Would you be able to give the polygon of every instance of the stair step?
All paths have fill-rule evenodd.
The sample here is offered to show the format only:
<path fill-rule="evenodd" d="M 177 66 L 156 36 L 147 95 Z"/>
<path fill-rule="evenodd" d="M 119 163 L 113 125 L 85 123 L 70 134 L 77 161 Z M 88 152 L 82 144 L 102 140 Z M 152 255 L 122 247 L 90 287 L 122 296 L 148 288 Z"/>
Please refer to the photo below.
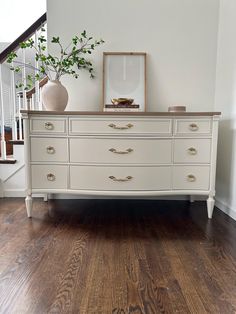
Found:
<path fill-rule="evenodd" d="M 24 140 L 9 140 L 8 143 L 15 145 L 24 145 Z"/>
<path fill-rule="evenodd" d="M 0 157 L 0 164 L 15 164 L 17 160 L 12 158 L 2 159 Z"/>

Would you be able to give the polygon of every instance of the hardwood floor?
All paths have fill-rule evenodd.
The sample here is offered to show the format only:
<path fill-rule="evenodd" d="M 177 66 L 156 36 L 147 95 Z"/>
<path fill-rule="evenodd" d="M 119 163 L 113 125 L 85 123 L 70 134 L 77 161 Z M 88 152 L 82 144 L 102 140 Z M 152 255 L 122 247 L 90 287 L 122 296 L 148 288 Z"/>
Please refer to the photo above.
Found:
<path fill-rule="evenodd" d="M 44 203 L 41 199 L 34 202 L 33 219 L 27 219 L 23 199 L 1 199 L 0 204 L 0 313 L 35 314 L 56 313 L 103 314 L 122 314 L 131 313 L 135 314 L 178 313 L 236 313 L 236 223 L 216 208 L 212 220 L 207 220 L 206 202 L 196 202 L 192 204 L 184 201 L 84 200 L 57 200 Z"/>

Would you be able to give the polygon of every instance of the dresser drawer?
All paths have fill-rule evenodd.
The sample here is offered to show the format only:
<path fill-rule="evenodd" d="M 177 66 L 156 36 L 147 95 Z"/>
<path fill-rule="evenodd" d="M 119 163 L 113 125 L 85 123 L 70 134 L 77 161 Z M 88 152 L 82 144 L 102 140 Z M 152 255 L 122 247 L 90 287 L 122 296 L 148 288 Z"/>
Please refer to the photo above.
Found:
<path fill-rule="evenodd" d="M 94 166 L 70 166 L 70 189 L 89 190 L 116 190 L 120 191 L 143 190 L 169 190 L 171 187 L 171 167 L 166 166 L 154 167 L 144 167 L 124 166 L 120 167 L 116 166 L 112 167 Z"/>
<path fill-rule="evenodd" d="M 210 134 L 211 132 L 211 125 L 212 123 L 210 119 L 195 119 L 197 120 L 189 119 L 176 119 L 175 122 L 175 134 L 184 135 L 206 134 Z"/>
<path fill-rule="evenodd" d="M 211 139 L 175 139 L 174 142 L 174 163 L 210 163 L 211 155 Z"/>
<path fill-rule="evenodd" d="M 210 167 L 208 166 L 174 166 L 173 171 L 173 189 L 176 190 L 208 190 L 209 188 L 210 172 Z"/>
<path fill-rule="evenodd" d="M 70 162 L 75 162 L 82 163 L 86 162 L 97 163 L 131 163 L 133 164 L 138 163 L 151 164 L 149 163 L 158 164 L 166 164 L 171 162 L 172 141 L 169 139 L 133 139 L 103 138 L 99 139 L 89 138 L 70 138 Z"/>
<path fill-rule="evenodd" d="M 71 135 L 76 134 L 80 135 L 85 134 L 110 134 L 114 135 L 127 134 L 155 134 L 170 135 L 172 132 L 172 119 L 137 119 L 133 118 L 113 119 L 109 118 L 109 119 L 104 118 L 102 119 L 82 118 L 84 119 L 76 118 L 69 118 L 69 131 Z"/>
<path fill-rule="evenodd" d="M 30 121 L 30 132 L 33 134 L 65 134 L 67 130 L 66 125 L 67 120 L 64 118 L 51 118 L 49 117 L 46 119 L 42 117 L 43 118 L 32 118 Z"/>
<path fill-rule="evenodd" d="M 31 161 L 36 162 L 38 161 L 43 162 L 68 162 L 68 150 L 67 139 L 65 138 L 36 138 L 32 137 L 31 140 Z"/>
<path fill-rule="evenodd" d="M 59 165 L 33 165 L 31 166 L 32 172 L 32 188 L 39 189 L 67 189 L 67 166 Z"/>

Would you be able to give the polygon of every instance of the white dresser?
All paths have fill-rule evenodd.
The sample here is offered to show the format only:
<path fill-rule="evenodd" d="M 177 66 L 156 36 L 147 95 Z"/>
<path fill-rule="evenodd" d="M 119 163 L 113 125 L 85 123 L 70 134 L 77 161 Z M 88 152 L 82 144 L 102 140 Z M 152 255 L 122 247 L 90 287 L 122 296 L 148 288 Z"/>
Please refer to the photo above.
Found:
<path fill-rule="evenodd" d="M 27 187 L 26 205 L 28 216 L 31 217 L 32 211 L 32 193 L 64 193 L 84 195 L 135 197 L 140 197 L 174 195 L 207 195 L 207 201 L 208 217 L 211 218 L 214 206 L 216 161 L 219 112 L 187 113 L 132 113 L 74 112 L 23 111 L 24 129 Z"/>

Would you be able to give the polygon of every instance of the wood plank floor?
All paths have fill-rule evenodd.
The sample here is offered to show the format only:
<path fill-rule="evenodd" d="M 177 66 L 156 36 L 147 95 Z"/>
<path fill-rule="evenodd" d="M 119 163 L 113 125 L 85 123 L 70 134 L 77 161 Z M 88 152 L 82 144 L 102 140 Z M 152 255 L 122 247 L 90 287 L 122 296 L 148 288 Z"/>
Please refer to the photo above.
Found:
<path fill-rule="evenodd" d="M 34 314 L 55 313 L 108 314 L 204 313 L 236 313 L 236 223 L 216 208 L 212 220 L 207 220 L 206 205 L 204 201 L 191 204 L 186 201 L 120 200 L 56 200 L 45 203 L 41 200 L 34 201 L 33 219 L 27 219 L 23 199 L 1 199 L 0 204 L 0 313 Z"/>

